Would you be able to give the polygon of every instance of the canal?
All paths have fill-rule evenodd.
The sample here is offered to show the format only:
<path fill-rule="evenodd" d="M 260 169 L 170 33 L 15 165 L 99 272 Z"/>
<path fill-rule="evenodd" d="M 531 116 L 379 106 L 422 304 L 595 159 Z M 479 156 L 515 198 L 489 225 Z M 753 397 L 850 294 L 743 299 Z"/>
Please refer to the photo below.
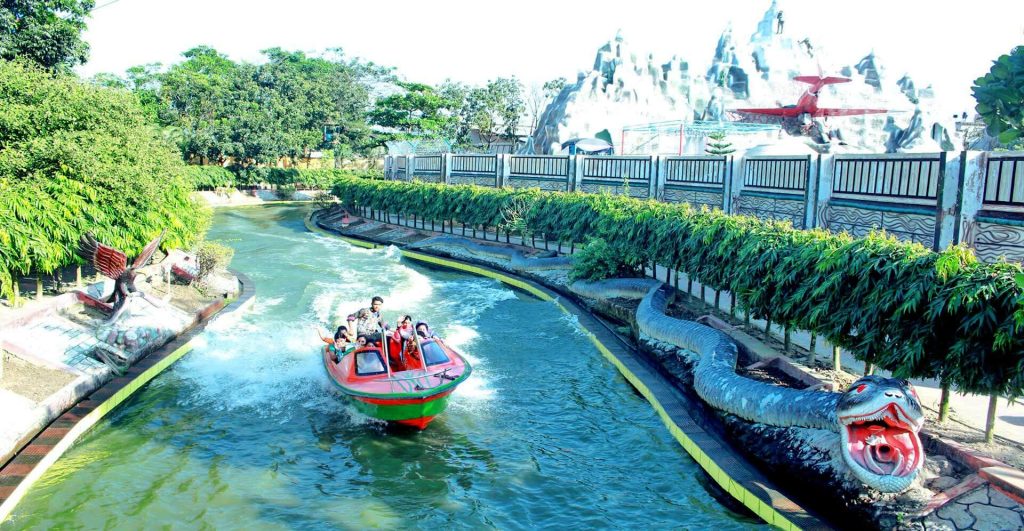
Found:
<path fill-rule="evenodd" d="M 86 434 L 32 489 L 2 528 L 109 528 L 157 526 L 261 529 L 316 528 L 689 528 L 742 529 L 758 524 L 721 506 L 707 491 L 708 481 L 644 401 L 556 306 L 519 293 L 493 280 L 425 268 L 402 260 L 395 249 L 364 250 L 305 230 L 306 207 L 270 207 L 218 210 L 208 238 L 235 248 L 233 268 L 248 275 L 256 285 L 256 302 L 249 312 L 216 318 L 196 340 L 196 348 Z M 427 322 L 475 365 L 472 377 L 457 390 L 448 409 L 423 432 L 395 431 L 363 416 L 334 393 L 322 366 L 316 327 L 323 331 L 379 294 L 385 299 L 384 312 L 391 323 L 403 313 Z"/>

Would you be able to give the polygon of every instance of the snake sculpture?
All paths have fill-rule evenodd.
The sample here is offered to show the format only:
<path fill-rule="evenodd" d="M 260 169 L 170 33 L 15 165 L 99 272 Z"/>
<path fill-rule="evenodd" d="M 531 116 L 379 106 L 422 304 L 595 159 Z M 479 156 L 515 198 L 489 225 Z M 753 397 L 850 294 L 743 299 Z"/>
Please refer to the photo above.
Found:
<path fill-rule="evenodd" d="M 815 428 L 837 432 L 841 440 L 840 448 L 844 462 L 856 478 L 866 485 L 884 493 L 901 492 L 909 487 L 922 469 L 924 454 L 918 434 L 924 419 L 918 396 L 910 383 L 904 380 L 868 375 L 857 380 L 843 393 L 786 388 L 743 377 L 735 372 L 738 355 L 737 345 L 728 335 L 711 327 L 665 315 L 673 288 L 653 279 L 611 279 L 597 282 L 576 281 L 569 286 L 576 294 L 593 299 L 628 298 L 641 300 L 635 318 L 642 336 L 675 345 L 697 354 L 699 358 L 694 371 L 694 389 L 700 398 L 714 407 L 752 422 L 773 426 Z M 526 258 L 518 250 L 484 245 L 462 238 L 450 236 L 439 236 L 417 243 L 413 247 L 456 246 L 476 255 L 508 259 L 511 269 L 523 272 L 571 267 L 570 258 Z"/>

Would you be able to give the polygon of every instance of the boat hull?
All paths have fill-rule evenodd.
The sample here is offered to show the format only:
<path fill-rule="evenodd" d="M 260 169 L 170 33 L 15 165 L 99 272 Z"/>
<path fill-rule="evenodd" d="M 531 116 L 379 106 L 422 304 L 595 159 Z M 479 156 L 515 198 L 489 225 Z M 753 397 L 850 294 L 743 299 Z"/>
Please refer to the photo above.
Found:
<path fill-rule="evenodd" d="M 339 363 L 333 362 L 333 356 L 326 347 L 323 352 L 324 366 L 328 376 L 335 388 L 348 397 L 357 410 L 364 415 L 388 422 L 423 429 L 447 408 L 452 392 L 469 374 L 471 369 L 459 356 L 456 367 L 462 371 L 461 376 L 449 383 L 444 383 L 428 389 L 430 377 L 417 376 L 406 382 L 395 384 L 399 391 L 391 393 L 382 393 L 377 389 L 368 388 L 368 382 L 354 382 L 351 375 L 353 367 L 351 360 L 346 359 Z"/>

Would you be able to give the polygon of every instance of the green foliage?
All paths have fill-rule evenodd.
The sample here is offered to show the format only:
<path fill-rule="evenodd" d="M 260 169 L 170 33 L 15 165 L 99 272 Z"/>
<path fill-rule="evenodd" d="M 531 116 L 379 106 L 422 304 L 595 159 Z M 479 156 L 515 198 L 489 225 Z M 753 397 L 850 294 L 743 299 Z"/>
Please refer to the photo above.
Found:
<path fill-rule="evenodd" d="M 72 66 L 85 63 L 88 57 L 89 45 L 81 39 L 81 33 L 86 29 L 85 18 L 95 5 L 94 0 L 3 0 L 0 4 L 0 60 L 20 60 L 31 62 L 51 71 L 69 72 Z"/>
<path fill-rule="evenodd" d="M 169 230 L 163 244 L 171 248 L 188 245 L 207 228 L 210 211 L 189 199 L 191 187 L 185 176 L 186 169 L 175 152 L 146 121 L 137 99 L 126 91 L 107 89 L 14 62 L 0 61 L 0 142 L 0 296 L 12 296 L 14 280 L 20 275 L 47 273 L 79 261 L 74 252 L 81 234 L 87 232 L 132 256 L 162 229 Z"/>
<path fill-rule="evenodd" d="M 630 249 L 614 248 L 603 239 L 597 238 L 591 240 L 579 252 L 574 254 L 573 268 L 570 273 L 570 280 L 584 280 L 593 281 L 619 277 L 631 277 L 638 276 L 642 271 L 642 264 L 637 254 Z"/>
<path fill-rule="evenodd" d="M 720 130 L 708 134 L 705 150 L 707 154 L 720 156 L 724 155 L 728 155 L 736 151 L 735 150 L 727 139 L 727 136 L 724 131 Z"/>
<path fill-rule="evenodd" d="M 451 125 L 455 118 L 451 111 L 457 108 L 459 103 L 445 98 L 428 85 L 413 83 L 398 83 L 406 91 L 377 100 L 369 114 L 370 123 L 401 130 L 406 133 L 414 134 L 418 138 L 443 136 L 443 133 L 451 130 Z"/>
<path fill-rule="evenodd" d="M 358 60 L 346 60 L 338 49 L 319 58 L 275 48 L 263 50 L 266 62 L 260 64 L 238 63 L 208 46 L 198 46 L 183 53 L 185 60 L 161 72 L 159 65 L 138 66 L 128 70 L 125 84 L 139 99 L 150 118 L 175 131 L 175 138 L 184 159 L 220 163 L 230 161 L 241 167 L 275 163 L 281 158 L 302 159 L 312 150 L 329 146 L 337 153 L 349 153 L 369 147 L 370 137 L 365 115 L 369 102 L 368 82 L 387 78 L 390 71 Z M 325 127 L 331 131 L 331 141 L 325 144 Z"/>
<path fill-rule="evenodd" d="M 989 72 L 976 80 L 972 90 L 977 103 L 976 110 L 986 123 L 988 133 L 1007 146 L 1022 145 L 1024 138 L 1024 46 L 1017 46 L 1008 54 L 1004 54 L 994 61 Z"/>
<path fill-rule="evenodd" d="M 231 187 L 235 185 L 235 174 L 223 167 L 219 166 L 209 166 L 187 165 L 185 169 L 184 175 L 194 190 L 214 190 L 218 188 Z"/>
<path fill-rule="evenodd" d="M 467 145 L 471 143 L 470 133 L 476 130 L 481 141 L 489 148 L 492 143 L 505 139 L 515 138 L 519 122 L 525 114 L 526 109 L 520 82 L 514 78 L 498 78 L 481 87 L 469 87 L 449 82 L 441 86 L 438 92 L 444 98 L 453 102 L 462 102 L 456 111 L 457 119 L 452 123 L 453 129 L 446 137 L 455 139 L 458 144 Z"/>
<path fill-rule="evenodd" d="M 563 241 L 580 242 L 600 238 L 578 275 L 613 269 L 615 258 L 630 266 L 653 262 L 678 269 L 713 289 L 728 290 L 755 316 L 818 334 L 900 377 L 943 378 L 962 391 L 1020 396 L 1024 390 L 1024 276 L 1019 264 L 981 264 L 966 247 L 952 247 L 939 254 L 881 233 L 855 239 L 845 234 L 796 230 L 789 224 L 672 204 L 606 195 L 562 193 L 345 178 L 331 191 L 348 207 L 368 207 L 414 214 L 424 219 L 456 221 L 469 225 L 499 226 L 519 201 L 531 205 L 522 213 L 524 231 L 547 234 Z"/>
<path fill-rule="evenodd" d="M 276 193 L 279 199 L 284 200 L 292 200 L 295 196 L 297 189 L 294 184 L 287 184 L 277 187 Z"/>
<path fill-rule="evenodd" d="M 199 267 L 199 271 L 196 279 L 200 281 L 207 279 L 210 274 L 225 270 L 228 266 L 233 258 L 234 250 L 227 246 L 215 242 L 203 241 L 197 246 L 196 255 Z"/>

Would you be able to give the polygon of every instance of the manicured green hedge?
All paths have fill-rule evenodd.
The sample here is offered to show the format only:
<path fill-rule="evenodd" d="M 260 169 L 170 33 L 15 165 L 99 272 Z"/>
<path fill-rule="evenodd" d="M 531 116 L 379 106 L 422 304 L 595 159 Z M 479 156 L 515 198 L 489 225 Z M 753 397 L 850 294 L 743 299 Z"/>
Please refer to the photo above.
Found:
<path fill-rule="evenodd" d="M 264 184 L 283 186 L 290 185 L 300 189 L 329 190 L 338 179 L 353 177 L 375 179 L 383 179 L 383 173 L 379 170 L 302 169 L 287 168 L 273 168 L 257 166 L 249 167 L 230 167 L 189 165 L 184 173 L 196 190 L 213 190 L 220 187 L 253 186 Z"/>
<path fill-rule="evenodd" d="M 501 226 L 504 212 L 517 203 L 530 205 L 524 220 L 528 230 L 572 243 L 600 237 L 614 248 L 627 249 L 648 261 L 679 269 L 707 286 L 732 292 L 755 317 L 814 332 L 900 377 L 939 377 L 962 391 L 1019 396 L 1024 388 L 1024 277 L 1019 264 L 981 264 L 969 250 L 956 246 L 939 254 L 881 233 L 859 238 L 817 230 L 797 231 L 788 224 L 695 209 L 685 204 L 670 204 L 615 196 L 383 181 L 343 179 L 331 191 L 347 206 L 388 210 L 439 222 L 453 220 L 470 225 Z"/>

